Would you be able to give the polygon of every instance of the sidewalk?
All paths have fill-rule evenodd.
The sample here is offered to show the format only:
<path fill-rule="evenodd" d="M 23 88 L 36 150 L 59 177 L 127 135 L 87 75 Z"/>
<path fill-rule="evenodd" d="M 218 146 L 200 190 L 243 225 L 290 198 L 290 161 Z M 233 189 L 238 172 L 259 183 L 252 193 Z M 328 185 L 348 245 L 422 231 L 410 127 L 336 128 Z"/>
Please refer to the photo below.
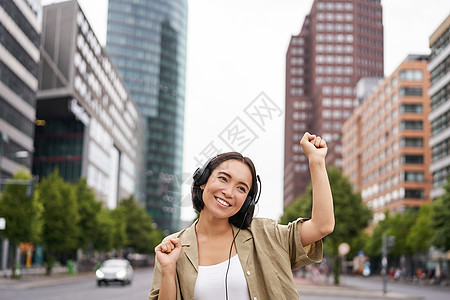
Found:
<path fill-rule="evenodd" d="M 320 296 L 329 297 L 341 297 L 346 299 L 350 298 L 377 299 L 403 299 L 418 300 L 425 299 L 422 297 L 412 297 L 407 295 L 396 293 L 389 292 L 385 294 L 381 290 L 364 289 L 358 288 L 342 285 L 336 286 L 330 283 L 318 282 L 315 283 L 308 279 L 298 277 L 294 277 L 295 282 L 300 295 Z"/>
<path fill-rule="evenodd" d="M 40 275 L 25 275 L 18 279 L 13 279 L 2 277 L 0 279 L 0 290 L 5 289 L 27 289 L 39 287 L 60 285 L 67 284 L 75 282 L 88 280 L 90 279 L 94 281 L 94 272 L 87 272 L 85 273 L 80 273 L 71 275 L 66 273 L 60 273 L 52 274 L 49 276 L 38 274 Z"/>

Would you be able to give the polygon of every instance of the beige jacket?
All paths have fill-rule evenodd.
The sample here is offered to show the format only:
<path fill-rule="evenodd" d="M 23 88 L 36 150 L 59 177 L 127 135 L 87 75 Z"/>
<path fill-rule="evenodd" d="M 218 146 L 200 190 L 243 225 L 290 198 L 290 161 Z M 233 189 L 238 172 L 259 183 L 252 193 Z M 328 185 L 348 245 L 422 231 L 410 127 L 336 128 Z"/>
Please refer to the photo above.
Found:
<path fill-rule="evenodd" d="M 298 294 L 291 270 L 313 263 L 318 262 L 322 259 L 322 240 L 318 241 L 306 247 L 302 247 L 300 234 L 302 222 L 306 220 L 301 218 L 287 225 L 280 225 L 274 220 L 263 218 L 253 218 L 250 228 L 241 230 L 236 238 L 236 247 L 241 265 L 247 280 L 250 298 L 254 300 L 275 299 L 300 299 Z M 180 238 L 182 246 L 182 252 L 177 263 L 176 285 L 177 289 L 177 300 L 194 298 L 194 291 L 198 270 L 198 254 L 195 223 L 188 228 L 170 236 Z M 159 289 L 161 278 L 160 262 L 156 261 L 152 286 L 149 296 L 149 300 L 158 299 Z M 233 225 L 233 233 L 237 232 L 238 228 Z"/>

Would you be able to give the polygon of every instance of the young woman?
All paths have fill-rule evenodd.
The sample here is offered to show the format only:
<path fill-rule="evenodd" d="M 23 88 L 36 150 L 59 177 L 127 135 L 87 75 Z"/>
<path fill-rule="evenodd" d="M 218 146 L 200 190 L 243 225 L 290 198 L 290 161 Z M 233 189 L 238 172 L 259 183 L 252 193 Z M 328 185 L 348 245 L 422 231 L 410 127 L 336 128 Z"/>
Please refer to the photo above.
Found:
<path fill-rule="evenodd" d="M 235 152 L 225 153 L 209 160 L 204 167 L 196 171 L 192 188 L 193 205 L 200 215 L 198 220 L 188 228 L 166 238 L 155 248 L 156 260 L 152 287 L 148 299 L 199 299 L 246 299 L 300 299 L 290 270 L 312 263 L 320 261 L 322 257 L 322 238 L 333 231 L 334 227 L 333 201 L 325 164 L 327 149 L 326 142 L 318 136 L 305 133 L 300 143 L 309 161 L 313 193 L 312 219 L 299 219 L 287 225 L 279 225 L 276 221 L 263 218 L 253 218 L 254 205 L 258 200 L 258 177 L 251 160 Z"/>

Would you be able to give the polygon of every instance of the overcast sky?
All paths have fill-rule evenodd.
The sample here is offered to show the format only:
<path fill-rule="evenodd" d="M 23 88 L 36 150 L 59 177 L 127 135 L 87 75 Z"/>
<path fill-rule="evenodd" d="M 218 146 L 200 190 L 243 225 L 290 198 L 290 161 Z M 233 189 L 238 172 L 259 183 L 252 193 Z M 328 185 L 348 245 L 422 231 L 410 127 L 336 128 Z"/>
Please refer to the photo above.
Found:
<path fill-rule="evenodd" d="M 283 188 L 285 56 L 290 37 L 299 33 L 306 15 L 310 10 L 313 0 L 188 0 L 188 33 L 185 122 L 184 159 L 183 169 L 186 174 L 191 174 L 196 168 L 196 158 L 202 158 L 201 152 L 211 143 L 224 151 L 229 150 L 223 140 L 226 130 L 241 122 L 253 133 L 253 138 L 242 153 L 252 158 L 263 183 L 258 215 L 278 219 L 282 212 Z M 450 12 L 450 0 L 382 0 L 383 11 L 385 76 L 389 76 L 408 54 L 429 54 L 429 37 Z M 101 44 L 106 43 L 107 0 L 78 0 Z M 262 101 L 260 94 L 264 93 L 266 103 L 271 103 L 272 115 L 262 127 L 255 123 L 246 113 L 258 101 Z M 184 203 L 183 217 L 187 219 L 192 218 L 190 200 Z M 53 3 L 53 0 L 43 0 L 43 4 Z M 189 187 L 185 184 L 183 191 L 187 194 Z"/>

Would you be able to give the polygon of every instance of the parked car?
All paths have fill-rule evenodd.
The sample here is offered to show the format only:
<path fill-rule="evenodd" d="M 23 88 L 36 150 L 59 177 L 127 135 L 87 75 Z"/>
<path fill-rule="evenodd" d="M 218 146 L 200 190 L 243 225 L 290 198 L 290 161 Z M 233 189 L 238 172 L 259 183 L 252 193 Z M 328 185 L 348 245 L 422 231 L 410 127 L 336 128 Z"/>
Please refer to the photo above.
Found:
<path fill-rule="evenodd" d="M 95 275 L 96 275 L 97 285 L 101 286 L 103 282 L 106 286 L 107 285 L 112 282 L 117 282 L 123 285 L 127 284 L 131 284 L 133 277 L 133 269 L 129 261 L 124 259 L 110 259 L 103 262 L 100 267 L 96 270 Z"/>

